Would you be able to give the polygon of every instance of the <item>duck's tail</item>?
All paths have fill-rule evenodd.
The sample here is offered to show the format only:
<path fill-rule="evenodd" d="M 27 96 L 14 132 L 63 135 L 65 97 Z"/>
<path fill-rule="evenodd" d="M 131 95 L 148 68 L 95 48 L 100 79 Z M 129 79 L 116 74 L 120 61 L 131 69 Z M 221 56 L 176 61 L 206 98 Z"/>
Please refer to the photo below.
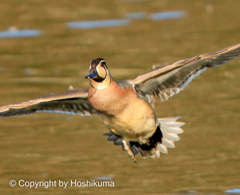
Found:
<path fill-rule="evenodd" d="M 186 123 L 181 122 L 177 122 L 177 120 L 182 117 L 172 117 L 170 118 L 160 118 L 158 119 L 159 123 L 159 127 L 158 125 L 155 132 L 149 139 L 149 142 L 145 144 L 141 144 L 138 142 L 134 142 L 130 141 L 130 146 L 133 152 L 137 149 L 143 157 L 147 156 L 148 153 L 152 158 L 159 157 L 160 157 L 160 152 L 163 153 L 167 154 L 168 153 L 168 149 L 166 148 L 174 148 L 175 146 L 174 142 L 180 140 L 179 136 L 177 135 L 183 133 L 181 126 L 182 126 Z"/>
<path fill-rule="evenodd" d="M 182 117 L 172 117 L 168 118 L 160 118 L 158 119 L 159 123 L 154 134 L 150 137 L 148 142 L 144 144 L 140 144 L 140 143 L 136 141 L 132 141 L 126 142 L 124 141 L 119 137 L 115 135 L 114 136 L 111 132 L 104 134 L 109 136 L 108 139 L 110 141 L 114 141 L 115 146 L 116 145 L 121 145 L 123 146 L 123 150 L 127 150 L 131 158 L 136 162 L 135 157 L 139 152 L 144 158 L 148 153 L 152 158 L 159 157 L 160 157 L 160 153 L 165 153 L 165 154 L 169 153 L 167 148 L 175 148 L 175 146 L 174 142 L 180 140 L 179 136 L 177 135 L 183 133 L 183 131 L 181 127 L 186 123 L 182 122 L 178 122 L 177 120 Z"/>

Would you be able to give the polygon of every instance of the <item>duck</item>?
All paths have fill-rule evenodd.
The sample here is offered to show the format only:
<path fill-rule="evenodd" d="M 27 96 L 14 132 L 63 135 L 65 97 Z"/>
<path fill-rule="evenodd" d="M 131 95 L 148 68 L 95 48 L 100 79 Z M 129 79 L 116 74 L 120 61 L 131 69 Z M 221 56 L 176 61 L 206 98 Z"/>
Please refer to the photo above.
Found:
<path fill-rule="evenodd" d="M 69 114 L 84 116 L 99 115 L 102 121 L 109 130 L 106 134 L 108 141 L 112 141 L 114 145 L 121 145 L 124 151 L 126 151 L 131 159 L 136 162 L 136 156 L 139 152 L 144 159 L 148 155 L 152 158 L 159 158 L 161 153 L 168 154 L 168 148 L 175 148 L 175 142 L 180 140 L 179 134 L 183 133 L 182 126 L 186 123 L 178 121 L 179 117 L 173 117 L 157 118 L 154 106 L 157 96 L 163 102 L 181 91 L 197 76 L 207 69 L 217 67 L 226 63 L 240 56 L 240 43 L 236 45 L 217 51 L 196 56 L 185 60 L 181 60 L 171 64 L 162 66 L 155 66 L 148 72 L 142 74 L 133 79 L 129 79 L 124 81 L 115 81 L 111 74 L 106 62 L 105 58 L 98 58 L 94 59 L 90 62 L 89 71 L 85 78 L 90 80 L 89 89 L 77 88 L 70 86 L 68 90 L 63 93 L 57 94 L 52 94 L 27 101 L 8 105 L 0 107 L 0 117 L 6 117 L 24 115 L 41 112 Z"/>

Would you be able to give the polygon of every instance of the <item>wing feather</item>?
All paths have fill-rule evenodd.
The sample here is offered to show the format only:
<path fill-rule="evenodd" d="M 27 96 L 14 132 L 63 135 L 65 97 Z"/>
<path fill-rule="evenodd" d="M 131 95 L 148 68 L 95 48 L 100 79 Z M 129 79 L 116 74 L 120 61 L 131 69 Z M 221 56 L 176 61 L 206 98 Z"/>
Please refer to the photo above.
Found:
<path fill-rule="evenodd" d="M 216 67 L 226 63 L 240 56 L 240 44 L 238 44 L 224 49 L 209 53 L 193 57 L 185 60 L 181 60 L 169 65 L 164 66 L 155 68 L 149 72 L 144 74 L 140 75 L 134 79 L 127 81 L 132 84 L 139 95 L 148 99 L 149 102 L 152 103 L 152 99 L 157 95 L 163 101 L 167 100 L 168 98 L 173 96 L 173 95 L 178 93 L 186 87 L 195 77 L 199 75 L 208 68 Z"/>
<path fill-rule="evenodd" d="M 77 114 L 82 116 L 86 115 L 90 115 L 94 113 L 97 113 L 92 106 L 88 100 L 88 91 L 84 89 L 73 89 L 71 88 L 65 92 L 61 94 L 52 94 L 48 96 L 38 98 L 24 102 L 9 105 L 0 107 L 0 116 L 3 117 L 14 116 L 18 115 L 31 114 L 37 112 L 61 113 L 64 114 Z"/>

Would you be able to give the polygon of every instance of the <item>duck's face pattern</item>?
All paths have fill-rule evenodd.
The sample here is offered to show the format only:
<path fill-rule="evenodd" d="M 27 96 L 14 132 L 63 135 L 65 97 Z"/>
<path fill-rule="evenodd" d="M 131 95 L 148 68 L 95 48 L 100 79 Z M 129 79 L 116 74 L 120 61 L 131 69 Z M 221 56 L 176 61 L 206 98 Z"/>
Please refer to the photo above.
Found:
<path fill-rule="evenodd" d="M 93 59 L 90 63 L 89 72 L 89 74 L 84 77 L 86 78 L 90 78 L 97 82 L 101 82 L 104 81 L 107 76 L 108 70 L 106 65 L 106 61 L 102 58 L 95 58 L 97 59 Z"/>

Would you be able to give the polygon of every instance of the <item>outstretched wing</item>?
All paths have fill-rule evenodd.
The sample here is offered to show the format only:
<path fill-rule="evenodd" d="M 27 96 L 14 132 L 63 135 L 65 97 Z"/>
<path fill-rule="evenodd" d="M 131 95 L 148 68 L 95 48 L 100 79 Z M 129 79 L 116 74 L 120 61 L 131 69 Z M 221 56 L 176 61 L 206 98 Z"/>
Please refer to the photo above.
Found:
<path fill-rule="evenodd" d="M 65 92 L 61 94 L 52 94 L 48 96 L 42 97 L 24 102 L 20 103 L 12 104 L 5 106 L 0 107 L 0 116 L 3 117 L 13 116 L 18 115 L 31 114 L 37 112 L 63 113 L 64 114 L 77 114 L 82 116 L 86 115 L 90 115 L 94 113 L 97 113 L 92 106 L 88 100 L 88 91 L 83 89 L 71 89 L 71 88 Z"/>
<path fill-rule="evenodd" d="M 238 44 L 233 46 L 214 52 L 201 55 L 184 60 L 181 60 L 169 65 L 161 67 L 156 68 L 151 71 L 144 74 L 140 75 L 136 78 L 128 81 L 132 84 L 139 95 L 148 99 L 151 104 L 154 99 L 155 95 L 158 95 L 161 100 L 164 101 L 175 94 L 182 90 L 197 76 L 201 73 L 208 68 L 216 67 L 228 62 L 229 61 L 239 57 L 240 53 L 240 44 Z"/>

